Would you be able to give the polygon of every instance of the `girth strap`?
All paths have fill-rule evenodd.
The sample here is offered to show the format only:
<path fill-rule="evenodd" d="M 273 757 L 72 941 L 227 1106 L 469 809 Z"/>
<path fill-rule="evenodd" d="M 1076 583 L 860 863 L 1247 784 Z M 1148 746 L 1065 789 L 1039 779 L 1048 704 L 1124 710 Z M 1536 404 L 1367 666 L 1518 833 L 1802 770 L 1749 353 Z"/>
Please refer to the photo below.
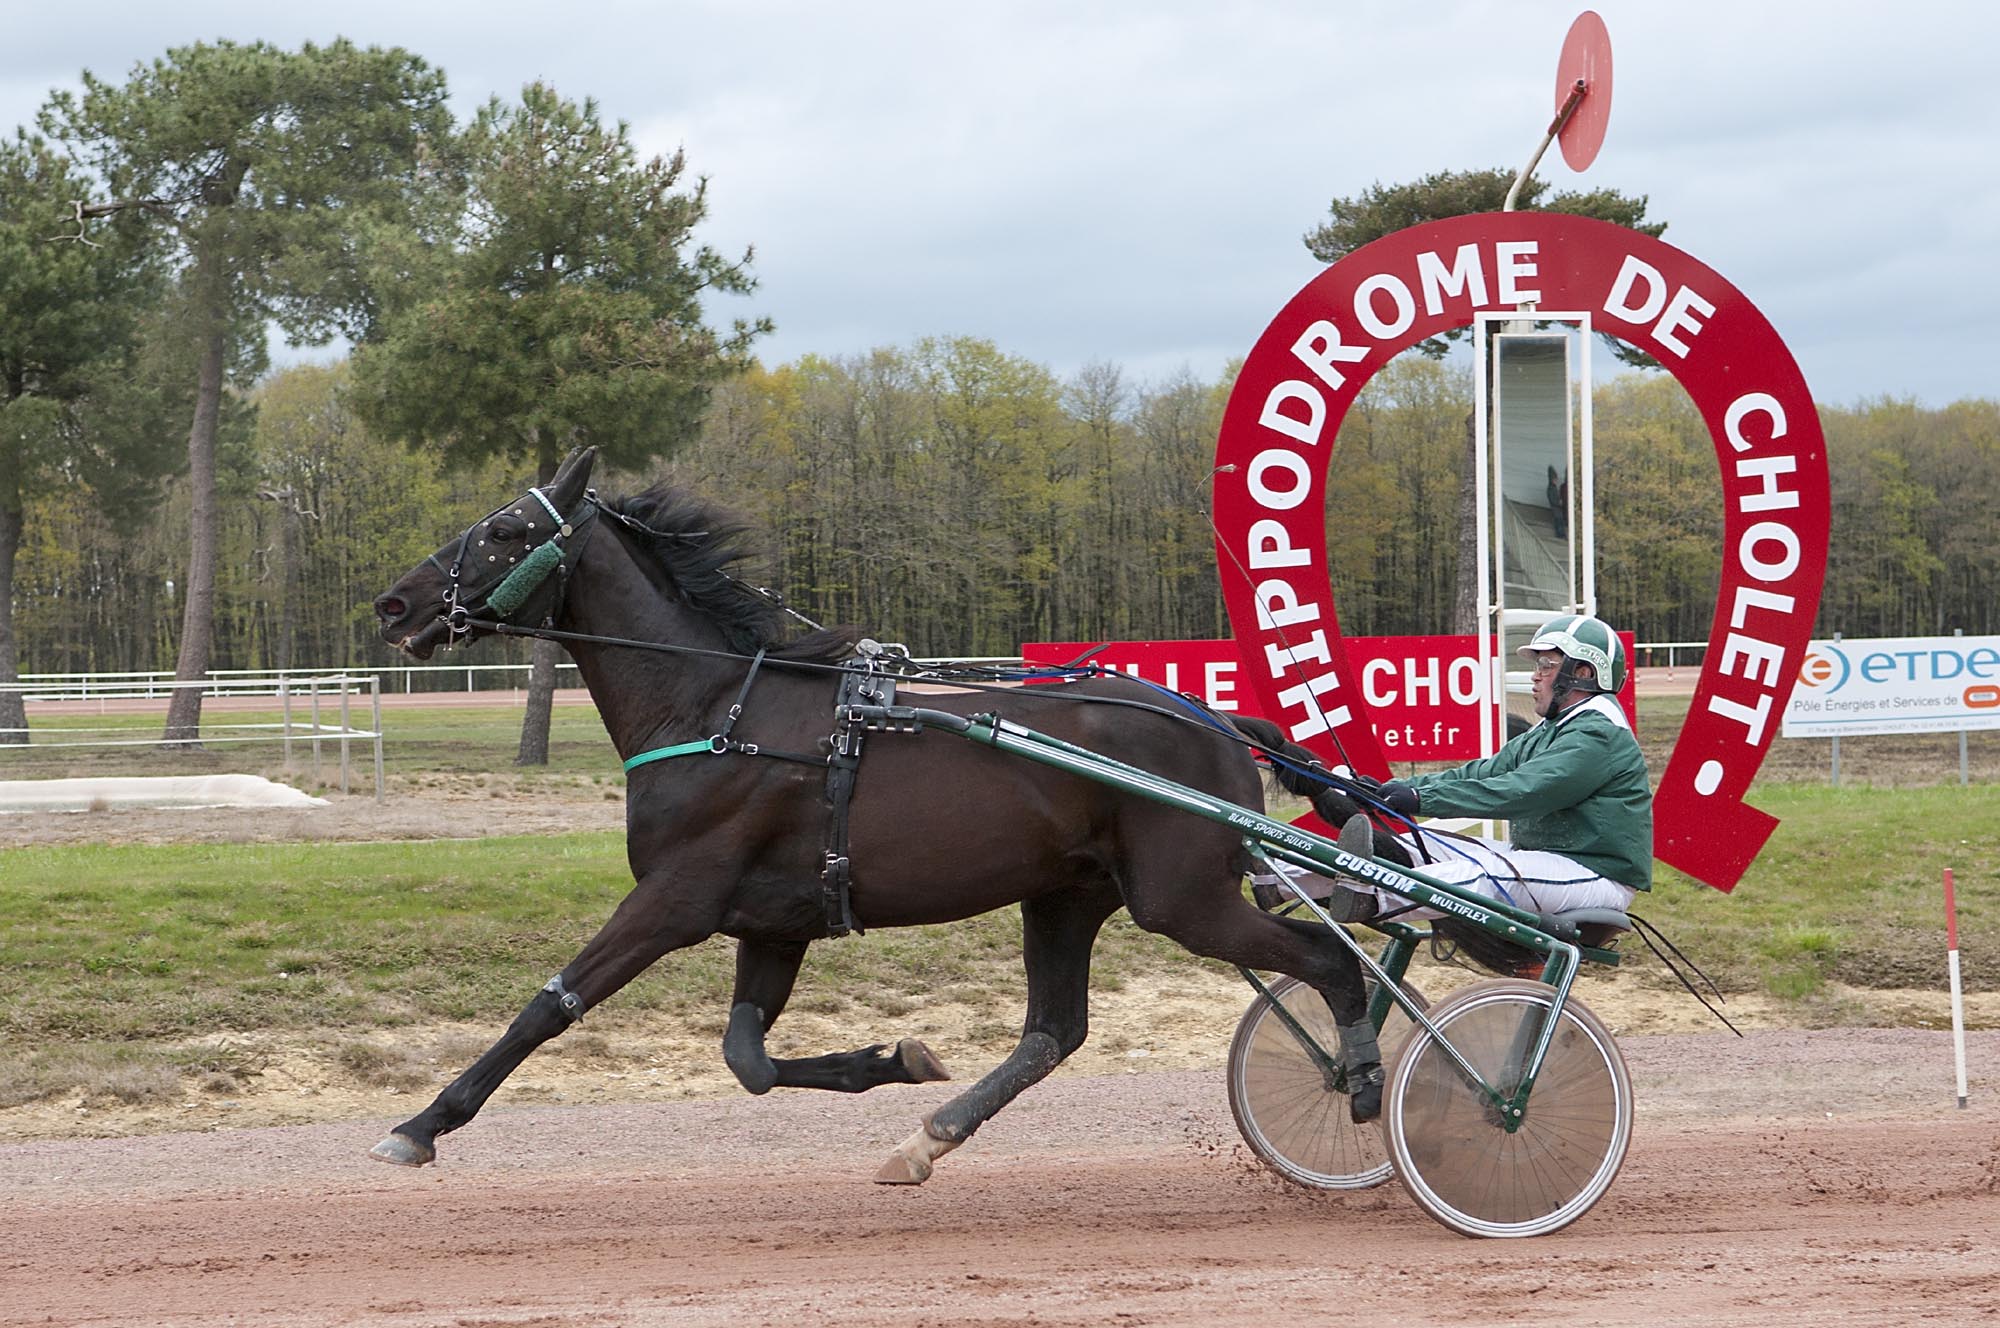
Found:
<path fill-rule="evenodd" d="M 828 758 L 826 843 L 822 875 L 822 896 L 830 938 L 865 930 L 853 917 L 850 900 L 851 866 L 849 854 L 849 808 L 858 770 L 865 726 L 855 709 L 860 706 L 885 706 L 893 703 L 896 684 L 893 676 L 876 671 L 871 660 L 868 666 L 843 672 L 835 706 L 835 729 L 831 737 L 832 750 Z"/>

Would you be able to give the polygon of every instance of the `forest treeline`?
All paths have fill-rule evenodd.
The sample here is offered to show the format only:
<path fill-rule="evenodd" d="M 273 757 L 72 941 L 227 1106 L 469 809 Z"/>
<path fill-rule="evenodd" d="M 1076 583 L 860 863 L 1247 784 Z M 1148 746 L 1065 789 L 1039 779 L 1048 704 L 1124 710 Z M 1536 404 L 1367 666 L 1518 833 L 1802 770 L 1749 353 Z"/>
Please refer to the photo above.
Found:
<path fill-rule="evenodd" d="M 715 387 L 697 437 L 666 459 L 599 473 L 608 494 L 673 481 L 726 503 L 767 532 L 768 559 L 755 575 L 817 621 L 853 623 L 924 655 L 1008 655 L 1027 639 L 1203 638 L 1229 634 L 1207 509 L 1214 444 L 1229 375 L 1135 383 L 1107 363 L 1065 377 L 981 340 L 942 337 L 856 356 L 752 367 Z M 213 668 L 373 666 L 398 662 L 375 635 L 368 602 L 402 572 L 532 476 L 522 458 L 457 459 L 369 431 L 353 410 L 348 364 L 294 366 L 267 376 L 241 400 L 218 456 L 221 528 Z M 1833 551 L 1817 631 L 1855 636 L 2000 632 L 2000 404 L 1982 398 L 1933 409 L 1900 399 L 1821 407 L 1833 484 Z M 1470 375 L 1461 364 L 1404 355 L 1372 379 L 1342 426 L 1331 468 L 1326 518 L 1340 618 L 1348 633 L 1425 633 L 1450 629 Z M 1666 374 L 1629 372 L 1598 388 L 1595 401 L 1600 611 L 1647 641 L 1707 639 L 1720 562 L 1721 508 L 1714 446 L 1685 392 Z M 151 503 L 102 504 L 79 482 L 29 497 L 14 584 L 22 670 L 29 673 L 172 668 L 189 506 L 185 479 L 167 479 Z M 497 641 L 477 652 L 484 662 L 526 657 Z"/>

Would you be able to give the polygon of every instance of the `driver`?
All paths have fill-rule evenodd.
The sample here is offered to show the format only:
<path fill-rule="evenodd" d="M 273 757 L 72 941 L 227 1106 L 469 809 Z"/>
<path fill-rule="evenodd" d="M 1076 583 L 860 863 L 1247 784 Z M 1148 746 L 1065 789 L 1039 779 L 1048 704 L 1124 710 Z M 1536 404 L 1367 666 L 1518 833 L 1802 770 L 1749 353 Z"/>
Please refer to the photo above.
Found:
<path fill-rule="evenodd" d="M 1440 815 L 1508 819 L 1512 840 L 1402 832 L 1390 842 L 1422 873 L 1545 915 L 1583 908 L 1627 909 L 1637 892 L 1650 889 L 1652 858 L 1651 795 L 1646 764 L 1617 696 L 1627 671 L 1622 646 L 1613 630 L 1599 618 L 1571 614 L 1549 621 L 1519 653 L 1534 658 L 1533 699 L 1541 722 L 1507 742 L 1497 753 L 1450 770 L 1381 783 L 1362 778 L 1378 800 L 1403 818 Z M 1342 878 L 1327 904 L 1340 921 L 1363 921 L 1391 911 L 1406 919 L 1436 916 L 1431 910 L 1410 909 L 1404 897 Z M 1353 808 L 1344 795 L 1324 789 L 1313 797 L 1319 814 L 1338 825 Z M 1364 819 L 1342 835 L 1344 846 L 1368 825 Z"/>

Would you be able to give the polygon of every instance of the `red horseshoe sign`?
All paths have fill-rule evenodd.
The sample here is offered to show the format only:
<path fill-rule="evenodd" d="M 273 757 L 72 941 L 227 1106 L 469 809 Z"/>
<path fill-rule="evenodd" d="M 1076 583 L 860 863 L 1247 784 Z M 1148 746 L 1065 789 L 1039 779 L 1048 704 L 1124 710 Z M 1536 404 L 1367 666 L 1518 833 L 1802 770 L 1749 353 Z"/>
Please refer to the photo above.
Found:
<path fill-rule="evenodd" d="M 1338 425 L 1364 382 L 1399 352 L 1489 311 L 1530 303 L 1550 310 L 1589 311 L 1594 330 L 1611 333 L 1656 357 L 1688 391 L 1715 441 L 1724 518 L 1723 572 L 1706 661 L 1683 729 L 1655 796 L 1655 855 L 1725 892 L 1732 889 L 1776 827 L 1776 819 L 1744 802 L 1802 666 L 1822 590 L 1829 533 L 1829 487 L 1821 423 L 1795 360 L 1764 316 L 1729 282 L 1690 255 L 1636 231 L 1579 216 L 1520 212 L 1459 217 L 1399 231 L 1352 253 L 1313 279 L 1278 313 L 1250 353 L 1226 407 L 1218 443 L 1214 503 L 1225 598 L 1244 661 L 1243 680 L 1292 736 L 1332 760 L 1338 747 L 1359 770 L 1387 771 L 1344 651 L 1329 578 L 1324 506 Z"/>

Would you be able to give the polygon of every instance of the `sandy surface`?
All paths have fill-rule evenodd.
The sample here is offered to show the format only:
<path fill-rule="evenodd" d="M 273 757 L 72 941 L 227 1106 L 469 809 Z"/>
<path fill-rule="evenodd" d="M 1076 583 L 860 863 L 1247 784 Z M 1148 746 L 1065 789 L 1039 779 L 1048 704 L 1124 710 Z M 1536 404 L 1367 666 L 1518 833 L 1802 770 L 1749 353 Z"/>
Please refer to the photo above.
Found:
<path fill-rule="evenodd" d="M 2000 1123 L 1990 1078 L 1977 1080 L 1970 1110 L 1953 1109 L 1944 1034 L 1852 1031 L 1626 1037 L 1640 1115 L 1624 1173 L 1596 1209 L 1564 1232 L 1527 1242 L 1466 1241 L 1429 1221 L 1395 1185 L 1347 1195 L 1299 1191 L 1262 1171 L 1236 1140 L 1217 1073 L 1193 1071 L 1063 1077 L 1030 1092 L 915 1190 L 870 1184 L 875 1165 L 952 1086 L 892 1087 L 858 1099 L 808 1094 L 583 1108 L 497 1108 L 446 1142 L 440 1165 L 420 1172 L 379 1167 L 363 1157 L 386 1121 L 0 1145 L 0 1324 L 482 1325 L 857 1324 L 1049 1325 L 1305 1323 L 1370 1315 L 1416 1325 L 1524 1321 L 1602 1325 L 1967 1324 L 2000 1316 Z M 1977 1063 L 1992 1063 L 2000 1033 L 1974 1036 Z"/>
<path fill-rule="evenodd" d="M 328 806 L 190 809 L 119 806 L 79 812 L 0 813 L 0 848 L 83 843 L 198 843 L 421 840 L 475 836 L 494 821 L 496 805 L 504 808 L 506 830 L 513 835 L 625 829 L 625 804 L 621 787 L 614 797 L 590 796 L 583 780 L 552 776 L 524 787 L 520 777 L 505 773 L 492 776 L 425 776 L 425 788 L 394 779 L 379 802 L 368 792 L 326 794 Z"/>

